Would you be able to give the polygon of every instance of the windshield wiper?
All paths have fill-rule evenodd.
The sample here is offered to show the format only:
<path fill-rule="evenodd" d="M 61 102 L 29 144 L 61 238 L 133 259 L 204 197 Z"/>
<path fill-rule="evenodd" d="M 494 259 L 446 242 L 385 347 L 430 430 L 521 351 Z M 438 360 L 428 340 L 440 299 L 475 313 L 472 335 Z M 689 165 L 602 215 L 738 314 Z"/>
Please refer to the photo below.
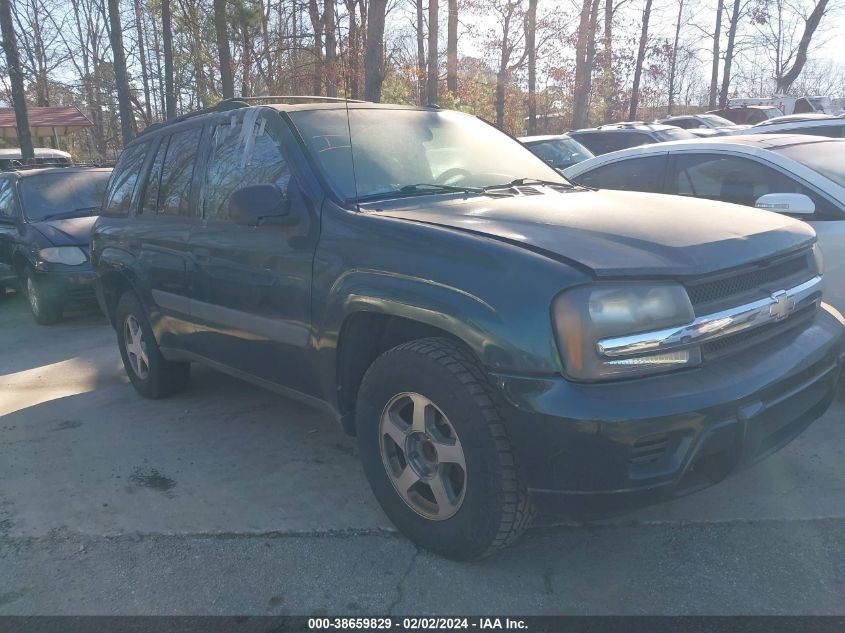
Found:
<path fill-rule="evenodd" d="M 72 211 L 50 214 L 47 215 L 42 218 L 43 220 L 62 219 L 67 219 L 77 217 L 83 217 L 92 215 L 91 211 L 100 211 L 100 206 L 91 206 L 89 207 L 83 207 L 75 209 Z"/>
<path fill-rule="evenodd" d="M 517 178 L 507 183 L 494 185 L 484 186 L 483 191 L 508 188 L 516 186 L 535 185 L 543 185 L 569 188 L 573 188 L 573 184 L 566 182 L 561 182 L 530 178 Z"/>
<path fill-rule="evenodd" d="M 434 183 L 419 183 L 417 184 L 405 185 L 396 190 L 365 195 L 358 198 L 359 202 L 396 197 L 408 197 L 416 195 L 421 195 L 441 193 L 463 193 L 480 194 L 484 192 L 483 188 L 446 185 Z"/>

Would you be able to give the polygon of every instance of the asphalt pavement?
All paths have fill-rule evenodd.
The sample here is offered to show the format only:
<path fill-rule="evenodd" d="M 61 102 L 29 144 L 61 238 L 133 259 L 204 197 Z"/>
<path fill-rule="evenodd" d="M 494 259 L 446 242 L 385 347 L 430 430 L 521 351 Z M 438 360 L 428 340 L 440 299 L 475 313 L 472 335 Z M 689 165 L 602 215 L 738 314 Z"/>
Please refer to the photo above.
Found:
<path fill-rule="evenodd" d="M 395 532 L 373 498 L 358 462 L 354 442 L 322 413 L 211 370 L 196 367 L 188 391 L 170 399 L 149 402 L 136 395 L 123 372 L 113 330 L 95 310 L 78 313 L 52 327 L 36 326 L 19 294 L 0 297 L 0 614 L 482 614 L 845 614 L 845 403 L 840 402 L 791 445 L 759 465 L 696 495 L 603 522 L 581 525 L 546 517 L 514 547 L 478 563 L 453 563 L 421 551 Z"/>

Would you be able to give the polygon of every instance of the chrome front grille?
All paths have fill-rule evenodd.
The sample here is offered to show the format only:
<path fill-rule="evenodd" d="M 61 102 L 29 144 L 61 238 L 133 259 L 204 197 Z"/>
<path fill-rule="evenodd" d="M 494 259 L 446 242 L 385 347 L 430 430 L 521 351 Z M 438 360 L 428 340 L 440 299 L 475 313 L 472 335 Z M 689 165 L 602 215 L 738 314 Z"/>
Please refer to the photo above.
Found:
<path fill-rule="evenodd" d="M 817 272 L 811 249 L 772 261 L 760 263 L 744 269 L 731 271 L 685 284 L 696 315 L 709 314 L 719 309 L 737 305 L 769 296 L 774 292 L 799 285 L 815 276 Z"/>

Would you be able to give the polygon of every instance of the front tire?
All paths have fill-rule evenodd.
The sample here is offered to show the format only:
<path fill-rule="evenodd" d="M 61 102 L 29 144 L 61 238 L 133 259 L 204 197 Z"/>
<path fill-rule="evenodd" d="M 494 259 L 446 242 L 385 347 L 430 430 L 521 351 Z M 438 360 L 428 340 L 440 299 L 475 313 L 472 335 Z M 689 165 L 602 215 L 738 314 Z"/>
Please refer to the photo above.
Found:
<path fill-rule="evenodd" d="M 29 304 L 30 310 L 36 322 L 41 325 L 50 325 L 55 323 L 61 319 L 62 315 L 62 305 L 54 298 L 49 296 L 45 289 L 44 284 L 37 277 L 32 269 L 28 267 L 25 270 L 22 285 Z"/>
<path fill-rule="evenodd" d="M 119 348 L 126 373 L 138 393 L 147 398 L 156 399 L 167 397 L 185 389 L 188 383 L 190 374 L 190 363 L 167 361 L 162 355 L 140 302 L 132 292 L 126 292 L 120 298 L 115 313 L 115 321 Z"/>
<path fill-rule="evenodd" d="M 467 560 L 482 558 L 518 539 L 534 515 L 493 389 L 478 361 L 465 348 L 445 338 L 430 338 L 405 343 L 381 355 L 367 371 L 359 391 L 356 419 L 359 450 L 367 478 L 380 505 L 396 527 L 416 544 L 450 559 Z"/>

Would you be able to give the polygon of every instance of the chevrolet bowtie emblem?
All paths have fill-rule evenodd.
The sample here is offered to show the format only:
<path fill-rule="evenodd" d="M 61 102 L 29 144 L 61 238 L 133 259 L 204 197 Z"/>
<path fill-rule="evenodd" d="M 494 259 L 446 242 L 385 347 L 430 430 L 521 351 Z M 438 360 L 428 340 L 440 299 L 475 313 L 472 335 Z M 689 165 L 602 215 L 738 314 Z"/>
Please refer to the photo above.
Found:
<path fill-rule="evenodd" d="M 786 291 L 779 291 L 771 295 L 771 297 L 774 302 L 770 307 L 770 316 L 777 320 L 783 319 L 789 316 L 795 309 L 795 298 L 789 297 Z"/>

